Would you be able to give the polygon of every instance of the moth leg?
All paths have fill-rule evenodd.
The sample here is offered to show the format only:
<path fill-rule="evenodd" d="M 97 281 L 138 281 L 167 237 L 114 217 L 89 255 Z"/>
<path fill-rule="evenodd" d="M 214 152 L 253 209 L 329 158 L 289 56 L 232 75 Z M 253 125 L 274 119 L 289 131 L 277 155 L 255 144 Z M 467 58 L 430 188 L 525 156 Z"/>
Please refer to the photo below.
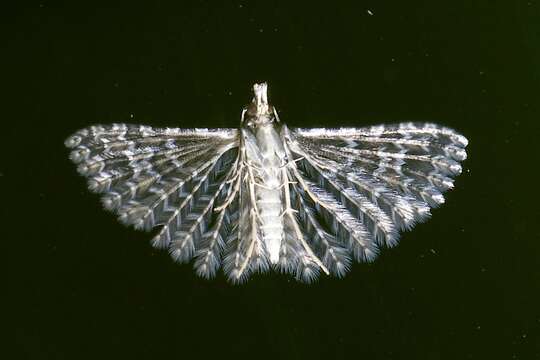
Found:
<path fill-rule="evenodd" d="M 304 159 L 306 158 L 303 156 L 300 157 L 292 160 L 286 161 L 284 161 L 282 165 L 279 167 L 284 167 L 290 164 L 288 163 L 295 163 Z"/>
<path fill-rule="evenodd" d="M 247 165 L 247 173 L 249 178 L 250 200 L 252 207 L 252 211 L 254 211 L 258 219 L 262 221 L 258 208 L 255 196 L 255 185 L 260 185 L 255 180 L 255 178 L 253 174 L 253 168 L 249 165 Z"/>
<path fill-rule="evenodd" d="M 279 123 L 280 121 L 278 114 L 275 107 L 273 107 L 273 113 L 277 122 Z"/>
<path fill-rule="evenodd" d="M 309 187 L 304 180 L 302 175 L 299 172 L 295 160 L 291 160 L 286 163 L 286 166 L 290 168 L 294 175 L 297 181 L 305 192 L 309 195 L 313 202 L 328 210 L 332 212 L 336 209 L 334 207 L 320 200 L 318 196 L 311 191 Z M 292 158 L 289 149 L 286 147 L 288 158 Z"/>
<path fill-rule="evenodd" d="M 243 161 L 240 161 L 241 154 L 240 154 L 236 161 L 234 167 L 234 171 L 227 176 L 227 178 L 231 177 L 232 178 L 227 180 L 228 184 L 236 181 L 236 184 L 228 189 L 228 193 L 226 198 L 222 204 L 214 209 L 215 212 L 223 212 L 226 207 L 230 205 L 230 204 L 236 197 L 239 191 L 241 183 L 242 177 L 241 175 L 244 167 Z"/>

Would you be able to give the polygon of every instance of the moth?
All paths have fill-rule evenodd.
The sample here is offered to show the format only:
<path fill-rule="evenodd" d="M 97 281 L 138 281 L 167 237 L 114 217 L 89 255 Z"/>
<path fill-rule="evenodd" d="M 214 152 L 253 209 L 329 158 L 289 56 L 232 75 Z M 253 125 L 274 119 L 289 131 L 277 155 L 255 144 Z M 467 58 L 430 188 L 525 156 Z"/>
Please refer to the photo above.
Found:
<path fill-rule="evenodd" d="M 266 82 L 253 85 L 254 96 L 252 102 L 242 110 L 240 128 L 203 129 L 157 128 L 140 125 L 117 124 L 93 126 L 77 131 L 64 142 L 71 150 L 70 158 L 78 165 L 78 172 L 88 178 L 89 190 L 102 194 L 103 207 L 118 214 L 120 222 L 146 231 L 159 226 L 151 241 L 154 247 L 167 250 L 175 261 L 185 263 L 192 260 L 196 273 L 205 278 L 213 278 L 220 268 L 232 283 L 244 282 L 254 273 L 272 269 L 293 275 L 298 281 L 313 282 L 321 273 L 343 277 L 354 262 L 372 262 L 383 248 L 396 246 L 400 231 L 408 230 L 430 217 L 430 209 L 444 203 L 443 192 L 453 187 L 453 178 L 462 172 L 460 162 L 466 159 L 467 139 L 451 129 L 428 123 L 406 123 L 358 128 L 289 128 L 279 119 L 278 112 L 268 101 Z"/>

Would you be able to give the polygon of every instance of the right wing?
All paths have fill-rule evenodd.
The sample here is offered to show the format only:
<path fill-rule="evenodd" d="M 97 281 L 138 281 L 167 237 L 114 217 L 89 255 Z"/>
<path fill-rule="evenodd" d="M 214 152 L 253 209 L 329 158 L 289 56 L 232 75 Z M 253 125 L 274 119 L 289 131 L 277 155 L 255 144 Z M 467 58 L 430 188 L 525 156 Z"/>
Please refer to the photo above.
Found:
<path fill-rule="evenodd" d="M 411 229 L 416 223 L 424 221 L 430 216 L 430 207 L 436 207 L 444 202 L 443 192 L 453 187 L 453 178 L 461 173 L 460 161 L 466 160 L 467 139 L 453 130 L 433 124 L 413 123 L 404 123 L 393 125 L 382 125 L 365 128 L 317 129 L 284 129 L 284 137 L 291 154 L 291 176 L 297 183 L 293 188 L 300 220 L 311 240 L 310 244 L 324 264 L 333 273 L 341 277 L 348 267 L 350 254 L 359 262 L 370 261 L 376 258 L 380 247 L 391 247 L 397 244 L 400 231 Z"/>

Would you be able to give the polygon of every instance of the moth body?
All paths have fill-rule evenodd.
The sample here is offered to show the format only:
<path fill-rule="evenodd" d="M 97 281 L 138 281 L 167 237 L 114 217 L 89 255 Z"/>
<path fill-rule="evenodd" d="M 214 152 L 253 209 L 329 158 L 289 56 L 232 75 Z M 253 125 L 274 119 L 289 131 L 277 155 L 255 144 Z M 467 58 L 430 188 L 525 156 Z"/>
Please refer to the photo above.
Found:
<path fill-rule="evenodd" d="M 278 123 L 273 108 L 267 101 L 267 89 L 266 84 L 254 85 L 255 96 L 249 108 L 243 113 L 248 117 L 242 120 L 243 127 L 242 132 L 246 147 L 251 150 L 247 152 L 247 164 L 252 172 L 256 174 L 255 193 L 263 244 L 269 255 L 269 259 L 272 264 L 278 263 L 284 228 L 282 215 L 283 209 L 283 201 L 282 196 L 283 188 L 286 184 L 287 179 L 283 179 L 281 169 L 287 161 L 283 141 L 278 132 Z M 254 136 L 248 135 L 254 132 Z"/>

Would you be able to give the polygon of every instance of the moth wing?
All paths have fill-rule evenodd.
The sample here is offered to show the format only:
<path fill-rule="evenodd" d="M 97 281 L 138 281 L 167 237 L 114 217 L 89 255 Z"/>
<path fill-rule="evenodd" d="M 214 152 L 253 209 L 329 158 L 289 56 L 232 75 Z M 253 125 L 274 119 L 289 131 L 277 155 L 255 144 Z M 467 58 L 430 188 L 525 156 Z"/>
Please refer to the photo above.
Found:
<path fill-rule="evenodd" d="M 371 261 L 376 257 L 381 246 L 391 247 L 397 244 L 400 231 L 411 229 L 416 223 L 424 221 L 430 216 L 430 208 L 441 205 L 444 201 L 443 193 L 453 187 L 453 178 L 461 173 L 460 162 L 466 159 L 467 139 L 451 129 L 428 123 L 404 123 L 360 128 L 325 129 L 321 128 L 305 129 L 301 128 L 285 129 L 285 138 L 295 164 L 297 183 L 294 187 L 299 214 L 305 227 L 313 234 L 312 244 L 322 259 L 326 259 L 325 265 L 339 276 L 348 268 L 347 254 L 351 254 L 357 261 Z M 331 257 L 336 253 L 344 256 Z"/>
<path fill-rule="evenodd" d="M 117 213 L 121 222 L 139 229 L 149 230 L 157 226 L 163 226 L 151 241 L 155 247 L 167 248 L 175 260 L 185 262 L 196 256 L 195 266 L 198 273 L 203 276 L 213 276 L 219 266 L 225 233 L 221 227 L 228 219 L 223 219 L 215 233 L 216 215 L 213 210 L 216 204 L 222 201 L 230 186 L 226 179 L 237 165 L 238 129 L 158 129 L 146 126 L 115 124 L 105 126 L 93 126 L 77 131 L 65 141 L 65 145 L 72 149 L 70 157 L 78 166 L 78 172 L 87 178 L 90 191 L 102 194 L 103 207 Z"/>

